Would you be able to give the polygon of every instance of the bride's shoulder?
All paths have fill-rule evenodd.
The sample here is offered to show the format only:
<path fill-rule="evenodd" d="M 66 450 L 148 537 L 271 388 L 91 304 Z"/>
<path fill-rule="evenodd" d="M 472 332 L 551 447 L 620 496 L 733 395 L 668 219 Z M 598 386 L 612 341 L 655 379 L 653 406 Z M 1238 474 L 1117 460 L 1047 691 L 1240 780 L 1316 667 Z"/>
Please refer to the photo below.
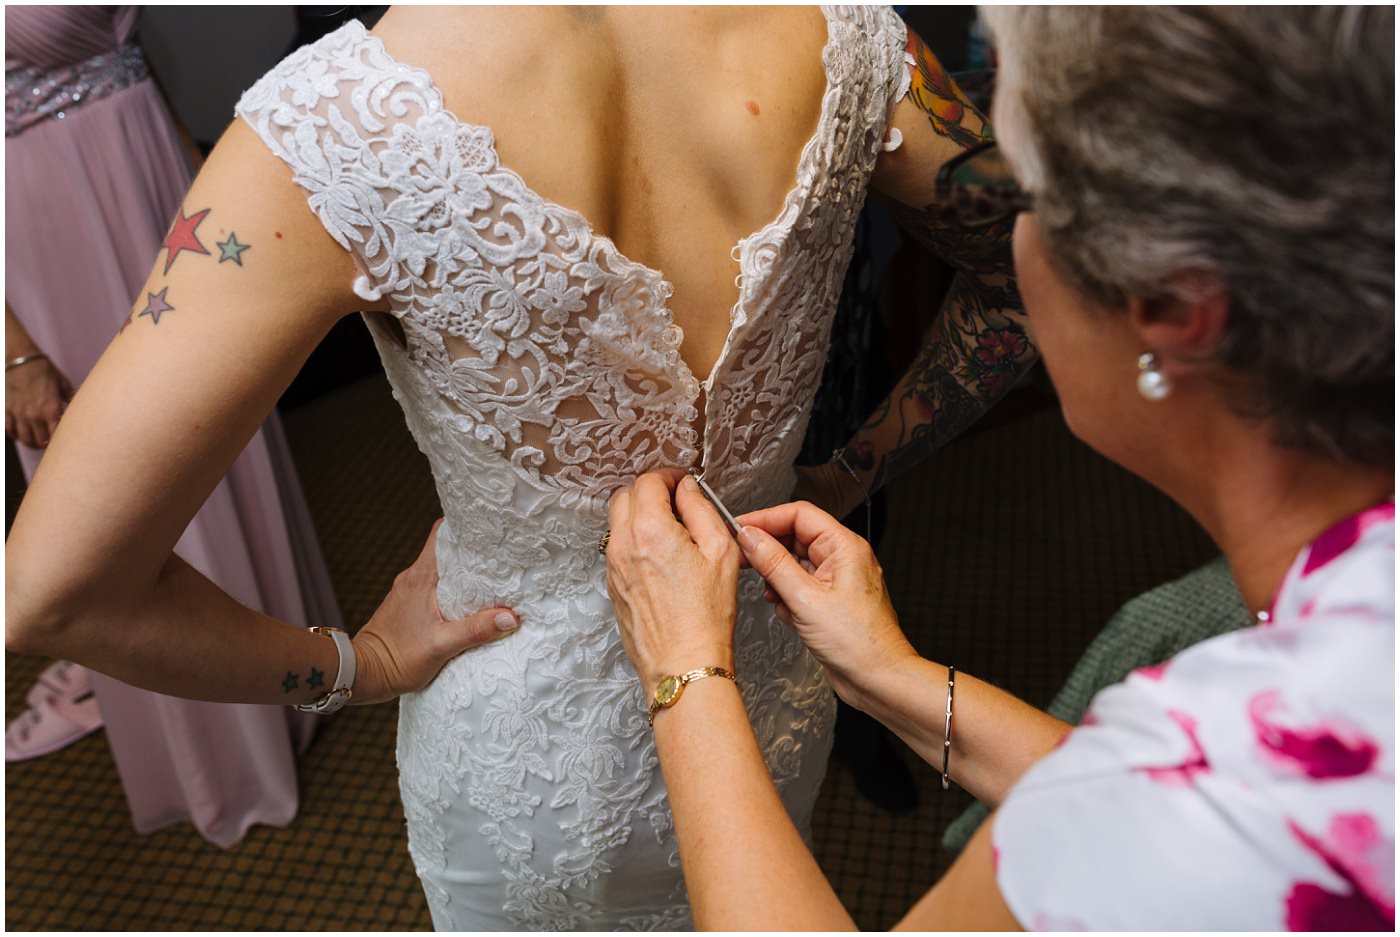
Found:
<path fill-rule="evenodd" d="M 378 21 L 371 32 L 394 60 L 425 70 L 442 89 L 467 89 L 483 78 L 528 75 L 542 60 L 569 40 L 569 22 L 581 16 L 566 7 L 426 6 L 394 6 Z"/>

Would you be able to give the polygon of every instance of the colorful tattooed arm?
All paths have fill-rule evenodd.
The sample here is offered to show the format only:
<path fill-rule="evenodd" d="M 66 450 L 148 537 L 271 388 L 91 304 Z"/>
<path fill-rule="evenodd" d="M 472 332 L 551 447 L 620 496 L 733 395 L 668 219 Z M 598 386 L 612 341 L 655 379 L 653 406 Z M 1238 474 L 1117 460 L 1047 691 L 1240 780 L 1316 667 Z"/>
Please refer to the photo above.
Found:
<path fill-rule="evenodd" d="M 879 196 L 906 232 L 956 270 L 955 276 L 920 351 L 902 379 L 848 443 L 846 458 L 869 491 L 877 490 L 967 428 L 1008 391 L 1038 356 L 1028 336 L 1011 266 L 1010 223 L 972 229 L 951 225 L 924 209 L 933 202 L 935 173 L 949 158 L 990 138 L 990 127 L 915 33 L 910 32 L 908 51 L 914 60 L 909 93 L 896 109 L 893 122 L 904 140 L 896 150 L 883 154 L 871 181 Z M 834 506 L 839 517 L 860 503 L 862 491 L 842 469 L 830 463 L 805 473 L 798 494 Z"/>
<path fill-rule="evenodd" d="M 1024 326 L 1024 315 L 1009 264 L 1009 224 L 979 232 L 990 252 L 978 270 L 968 254 L 959 259 L 939 251 L 958 269 L 920 351 L 902 379 L 848 443 L 846 459 L 871 491 L 877 490 L 968 428 L 1008 391 L 1038 357 Z M 917 235 L 922 219 L 906 206 L 894 205 L 896 216 Z M 943 240 L 927 229 L 919 241 L 929 248 Z"/>
<path fill-rule="evenodd" d="M 334 642 L 248 608 L 171 552 L 187 526 L 273 409 L 275 402 L 322 336 L 340 317 L 365 305 L 350 290 L 357 272 L 350 255 L 323 230 L 288 171 L 245 124 L 237 121 L 212 153 L 158 249 L 155 264 L 126 321 L 68 407 L 14 522 L 6 550 L 6 635 L 9 648 L 73 660 L 145 689 L 191 698 L 246 703 L 310 703 L 327 692 L 340 667 Z M 460 650 L 501 634 L 489 611 L 462 622 L 444 623 L 433 599 L 436 571 L 431 537 L 423 553 L 355 637 L 360 673 L 353 702 L 375 702 L 422 685 Z"/>

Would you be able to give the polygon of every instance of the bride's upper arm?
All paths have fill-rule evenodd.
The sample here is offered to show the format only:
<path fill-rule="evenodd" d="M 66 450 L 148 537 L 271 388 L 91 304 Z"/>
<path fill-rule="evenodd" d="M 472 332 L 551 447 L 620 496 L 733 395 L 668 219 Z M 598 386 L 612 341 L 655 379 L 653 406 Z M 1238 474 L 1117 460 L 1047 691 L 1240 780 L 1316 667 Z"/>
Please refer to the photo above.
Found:
<path fill-rule="evenodd" d="M 17 516 L 7 547 L 7 583 L 30 599 L 33 611 L 54 613 L 56 604 L 110 601 L 150 586 L 185 526 L 254 433 L 316 344 L 339 317 L 364 305 L 350 289 L 357 272 L 350 256 L 321 226 L 287 168 L 242 121 L 235 121 L 213 152 L 183 202 L 126 321 L 76 395 L 63 418 Z"/>

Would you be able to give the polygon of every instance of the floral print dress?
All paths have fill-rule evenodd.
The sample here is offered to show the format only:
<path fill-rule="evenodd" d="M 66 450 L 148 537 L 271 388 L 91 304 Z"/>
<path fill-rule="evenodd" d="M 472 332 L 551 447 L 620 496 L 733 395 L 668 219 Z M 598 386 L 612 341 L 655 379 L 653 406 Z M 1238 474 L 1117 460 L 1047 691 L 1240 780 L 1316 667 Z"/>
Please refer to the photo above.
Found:
<path fill-rule="evenodd" d="M 1287 573 L 1267 622 L 1195 645 L 1164 665 L 1142 669 L 1097 696 L 1080 727 L 1015 786 L 994 819 L 993 846 L 998 885 L 1012 913 L 1028 929 L 1394 930 L 1395 544 L 1393 500 L 1341 521 L 1301 552 Z"/>

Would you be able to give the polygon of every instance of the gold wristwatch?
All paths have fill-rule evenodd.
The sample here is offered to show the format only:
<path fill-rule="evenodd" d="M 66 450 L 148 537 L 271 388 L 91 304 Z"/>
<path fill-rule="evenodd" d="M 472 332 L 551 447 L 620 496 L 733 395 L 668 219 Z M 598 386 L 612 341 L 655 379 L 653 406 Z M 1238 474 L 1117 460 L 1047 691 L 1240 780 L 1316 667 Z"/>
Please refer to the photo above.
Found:
<path fill-rule="evenodd" d="M 724 677 L 737 684 L 735 676 L 732 672 L 720 667 L 711 666 L 692 670 L 678 675 L 664 675 L 659 681 L 649 709 L 648 725 L 654 725 L 655 716 L 660 709 L 672 707 L 679 700 L 686 685 L 696 680 L 712 676 Z"/>

